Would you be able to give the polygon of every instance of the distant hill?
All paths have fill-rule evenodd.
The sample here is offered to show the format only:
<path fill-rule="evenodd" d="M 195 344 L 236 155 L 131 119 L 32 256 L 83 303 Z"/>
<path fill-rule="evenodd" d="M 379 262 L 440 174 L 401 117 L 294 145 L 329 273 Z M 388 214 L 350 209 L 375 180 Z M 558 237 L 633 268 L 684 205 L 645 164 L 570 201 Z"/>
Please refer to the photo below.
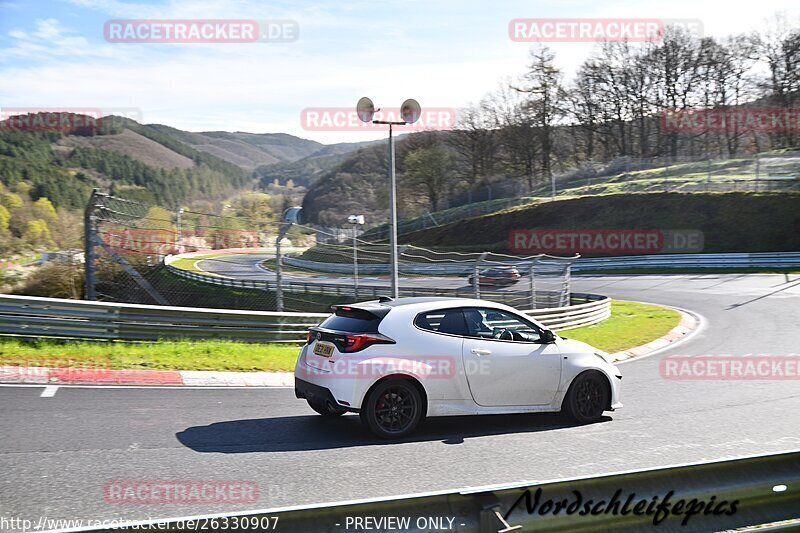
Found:
<path fill-rule="evenodd" d="M 341 156 L 331 156 L 330 163 L 340 158 L 340 162 L 332 169 L 321 168 L 303 199 L 304 216 L 308 221 L 329 225 L 343 225 L 343 213 L 354 213 L 363 214 L 371 221 L 384 219 L 388 208 L 388 197 L 386 185 L 387 152 L 384 145 L 379 146 L 375 145 Z"/>
<path fill-rule="evenodd" d="M 115 191 L 125 190 L 128 195 L 167 206 L 173 206 L 191 199 L 205 199 L 254 186 L 254 168 L 264 169 L 301 162 L 295 167 L 278 168 L 270 171 L 270 178 L 265 184 L 272 183 L 276 177 L 283 184 L 293 177 L 299 184 L 308 183 L 300 175 L 333 168 L 349 153 L 368 143 L 346 143 L 327 145 L 286 134 L 257 134 L 241 132 L 190 132 L 159 124 L 145 125 L 124 117 L 104 117 L 98 127 L 86 127 L 86 117 L 69 113 L 57 113 L 58 117 L 68 118 L 65 123 L 83 125 L 54 131 L 23 125 L 42 124 L 55 113 L 29 114 L 28 120 L 0 121 L 0 181 L 8 187 L 25 180 L 32 185 L 30 195 L 34 200 L 42 196 L 48 197 L 56 206 L 82 207 L 92 187 Z"/>
<path fill-rule="evenodd" d="M 359 150 L 377 143 L 385 145 L 386 140 L 353 143 L 341 143 L 330 145 L 324 145 L 310 155 L 298 160 L 259 166 L 254 172 L 259 179 L 262 186 L 266 186 L 276 180 L 281 184 L 285 184 L 290 179 L 295 185 L 308 186 L 315 182 L 326 173 L 332 171 Z"/>
<path fill-rule="evenodd" d="M 135 193 L 137 189 L 147 194 L 136 194 L 137 198 L 172 207 L 191 199 L 209 198 L 252 186 L 251 172 L 215 156 L 195 149 L 150 127 L 122 117 L 104 117 L 101 123 L 87 126 L 88 117 L 67 113 L 39 113 L 28 115 L 27 121 L 16 118 L 0 122 L 0 184 L 15 189 L 21 181 L 30 185 L 26 189 L 31 200 L 47 197 L 55 207 L 83 208 L 93 186 L 114 192 L 122 188 Z M 56 128 L 41 126 L 51 123 L 60 125 Z"/>
<path fill-rule="evenodd" d="M 79 146 L 112 151 L 127 156 L 144 164 L 155 168 L 170 169 L 176 168 L 187 169 L 196 165 L 191 158 L 173 151 L 161 144 L 129 129 L 124 129 L 121 133 L 113 135 L 102 135 L 90 137 L 80 136 L 66 136 L 56 142 L 54 146 L 55 151 L 68 152 Z"/>
<path fill-rule="evenodd" d="M 281 133 L 253 134 L 255 133 L 214 131 L 210 132 L 188 132 L 158 124 L 154 124 L 149 127 L 164 134 L 168 135 L 193 148 L 213 155 L 248 170 L 252 170 L 259 166 L 302 159 L 325 147 L 320 143 Z"/>

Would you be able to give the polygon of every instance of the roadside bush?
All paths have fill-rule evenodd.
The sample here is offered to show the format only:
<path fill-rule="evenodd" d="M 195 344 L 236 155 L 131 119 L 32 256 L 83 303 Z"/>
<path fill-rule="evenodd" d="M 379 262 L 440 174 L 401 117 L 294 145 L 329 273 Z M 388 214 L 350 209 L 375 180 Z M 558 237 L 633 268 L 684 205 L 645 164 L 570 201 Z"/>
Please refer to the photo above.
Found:
<path fill-rule="evenodd" d="M 60 263 L 46 263 L 29 275 L 21 285 L 14 289 L 13 294 L 44 297 L 78 299 L 82 297 L 84 285 L 84 274 L 83 265 L 75 265 Z"/>

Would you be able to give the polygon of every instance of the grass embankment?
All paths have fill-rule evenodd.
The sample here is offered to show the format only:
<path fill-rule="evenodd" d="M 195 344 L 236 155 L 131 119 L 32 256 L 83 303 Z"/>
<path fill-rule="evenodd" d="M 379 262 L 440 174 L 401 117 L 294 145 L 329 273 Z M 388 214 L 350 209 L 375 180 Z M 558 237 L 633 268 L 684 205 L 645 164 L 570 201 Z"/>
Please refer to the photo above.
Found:
<path fill-rule="evenodd" d="M 104 342 L 74 342 L 1 340 L 0 345 L 0 364 L 8 365 L 97 367 L 117 369 L 250 371 L 292 371 L 300 346 L 295 344 L 262 344 L 225 341 L 174 341 L 150 343 Z M 632 302 L 616 301 L 612 303 L 612 316 L 598 325 L 564 331 L 566 337 L 584 341 L 604 351 L 613 352 L 641 345 L 664 335 L 680 321 L 679 313 L 662 307 Z"/>
<path fill-rule="evenodd" d="M 568 338 L 585 342 L 601 350 L 612 353 L 642 345 L 659 338 L 663 336 L 680 323 L 681 315 L 675 310 L 659 306 L 635 302 L 614 300 L 612 304 L 612 312 L 611 317 L 596 325 L 572 329 L 564 331 L 562 335 Z"/>
<path fill-rule="evenodd" d="M 485 250 L 509 253 L 509 232 L 521 229 L 541 230 L 546 229 L 643 229 L 700 230 L 704 234 L 704 253 L 795 251 L 800 249 L 800 193 L 654 193 L 610 194 L 567 199 L 515 208 L 489 215 L 463 220 L 439 227 L 418 231 L 400 236 L 401 242 L 424 246 L 455 250 L 481 248 Z"/>
<path fill-rule="evenodd" d="M 109 342 L 66 342 L 42 340 L 34 341 L 2 340 L 0 344 L 0 364 L 20 366 L 73 366 L 78 367 L 124 369 L 246 371 L 285 371 L 293 369 L 299 350 L 300 344 L 263 344 L 226 341 L 169 341 L 149 343 Z"/>

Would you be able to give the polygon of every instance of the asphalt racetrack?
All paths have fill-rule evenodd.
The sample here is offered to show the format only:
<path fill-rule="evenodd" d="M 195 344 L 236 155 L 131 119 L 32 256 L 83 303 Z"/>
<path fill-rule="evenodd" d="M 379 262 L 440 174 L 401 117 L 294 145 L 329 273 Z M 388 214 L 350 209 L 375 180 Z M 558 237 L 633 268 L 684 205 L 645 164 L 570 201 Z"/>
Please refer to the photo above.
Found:
<path fill-rule="evenodd" d="M 317 415 L 289 389 L 58 388 L 54 397 L 42 397 L 42 386 L 0 386 L 2 429 L 0 453 L 2 517 L 144 519 L 337 501 L 516 482 L 545 480 L 788 450 L 800 448 L 800 385 L 797 380 L 683 381 L 662 378 L 658 361 L 667 354 L 744 356 L 750 354 L 788 355 L 800 353 L 800 275 L 707 274 L 703 275 L 573 276 L 573 290 L 680 307 L 699 315 L 703 325 L 692 337 L 660 353 L 623 364 L 623 409 L 610 414 L 603 423 L 574 427 L 555 414 L 429 419 L 413 437 L 399 442 L 379 441 L 362 428 L 355 414 L 329 421 Z M 112 480 L 242 480 L 258 484 L 258 501 L 242 505 L 114 504 L 104 499 L 104 486 Z M 255 267 L 258 258 L 250 255 L 201 262 L 201 268 L 235 277 L 268 277 L 273 275 Z M 414 279 L 414 283 L 442 284 L 442 280 Z M 386 283 L 376 279 L 362 283 Z"/>

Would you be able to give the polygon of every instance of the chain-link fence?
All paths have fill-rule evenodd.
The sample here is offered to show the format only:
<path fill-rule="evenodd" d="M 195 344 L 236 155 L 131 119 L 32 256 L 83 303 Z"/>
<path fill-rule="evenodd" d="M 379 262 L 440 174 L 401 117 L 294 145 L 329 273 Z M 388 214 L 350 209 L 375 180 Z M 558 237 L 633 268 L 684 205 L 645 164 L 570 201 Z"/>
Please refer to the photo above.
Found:
<path fill-rule="evenodd" d="M 427 290 L 430 294 L 493 299 L 517 307 L 531 309 L 568 305 L 570 289 L 570 266 L 577 257 L 558 257 L 546 255 L 520 256 L 492 253 L 469 253 L 435 250 L 402 244 L 398 249 L 398 270 L 400 277 L 399 294 L 425 295 Z M 372 242 L 352 236 L 349 241 L 318 243 L 302 253 L 291 253 L 282 258 L 283 269 L 318 281 L 320 275 L 335 277 L 339 283 L 348 283 L 354 287 L 353 294 L 360 289 L 366 295 L 371 286 L 388 284 L 391 252 L 388 244 Z"/>
<path fill-rule="evenodd" d="M 351 230 L 324 229 L 274 222 L 259 224 L 247 218 L 201 213 L 183 209 L 174 211 L 95 192 L 86 209 L 86 298 L 120 302 L 243 309 L 301 311 L 326 311 L 332 305 L 389 294 L 390 250 L 388 244 L 364 240 Z M 499 254 L 440 251 L 403 244 L 399 249 L 400 296 L 448 296 L 477 297 L 499 301 L 525 310 L 567 306 L 570 300 L 569 276 L 572 259 L 541 255 L 525 257 Z M 208 283 L 208 276 L 214 276 L 220 283 Z M 321 231 L 326 239 L 318 239 Z"/>
<path fill-rule="evenodd" d="M 128 200 L 94 191 L 85 212 L 85 238 L 86 298 L 120 302 L 188 306 L 273 309 L 275 305 L 275 292 L 259 291 L 255 292 L 217 291 L 198 284 L 176 279 L 164 269 L 163 260 L 168 255 L 191 252 L 213 255 L 216 250 L 241 250 L 246 252 L 274 245 L 277 232 L 277 223 L 256 224 L 246 218 L 195 212 L 187 209 L 171 210 Z M 193 269 L 193 262 L 187 262 L 186 268 Z"/>

